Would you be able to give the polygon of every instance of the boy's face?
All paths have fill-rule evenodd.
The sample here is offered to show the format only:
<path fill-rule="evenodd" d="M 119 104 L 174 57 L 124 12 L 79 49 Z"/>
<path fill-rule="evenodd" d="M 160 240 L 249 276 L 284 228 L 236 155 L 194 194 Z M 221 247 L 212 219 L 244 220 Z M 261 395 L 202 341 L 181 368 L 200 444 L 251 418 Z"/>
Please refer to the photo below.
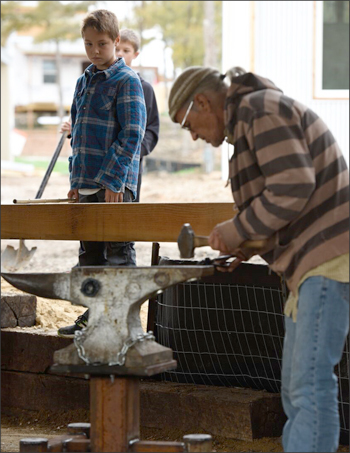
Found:
<path fill-rule="evenodd" d="M 127 66 L 131 66 L 132 62 L 139 54 L 139 52 L 135 52 L 134 48 L 130 42 L 126 41 L 120 41 L 116 46 L 116 55 L 119 57 L 123 57 Z"/>
<path fill-rule="evenodd" d="M 116 58 L 115 51 L 115 47 L 118 43 L 120 38 L 118 37 L 114 42 L 107 33 L 98 32 L 93 27 L 87 27 L 84 33 L 83 37 L 86 53 L 89 59 L 98 69 L 102 70 L 106 69 L 114 62 Z"/>

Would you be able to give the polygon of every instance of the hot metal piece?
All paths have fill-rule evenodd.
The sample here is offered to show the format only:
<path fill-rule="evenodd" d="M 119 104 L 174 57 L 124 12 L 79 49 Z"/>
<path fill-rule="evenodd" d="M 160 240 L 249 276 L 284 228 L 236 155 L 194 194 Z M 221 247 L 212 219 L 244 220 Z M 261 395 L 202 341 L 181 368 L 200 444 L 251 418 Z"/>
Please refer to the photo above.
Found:
<path fill-rule="evenodd" d="M 55 364 L 66 365 L 93 365 L 106 366 L 123 365 L 126 374 L 132 374 L 131 370 L 138 370 L 137 374 L 145 375 L 139 370 L 164 364 L 172 361 L 172 351 L 156 343 L 151 333 L 145 334 L 142 328 L 139 312 L 142 304 L 159 291 L 181 282 L 214 274 L 214 266 L 180 266 L 122 267 L 83 267 L 73 268 L 70 273 L 44 274 L 1 274 L 7 281 L 22 290 L 43 297 L 68 300 L 75 304 L 89 307 L 89 325 L 79 333 L 75 339 L 75 343 L 55 353 L 54 358 Z"/>

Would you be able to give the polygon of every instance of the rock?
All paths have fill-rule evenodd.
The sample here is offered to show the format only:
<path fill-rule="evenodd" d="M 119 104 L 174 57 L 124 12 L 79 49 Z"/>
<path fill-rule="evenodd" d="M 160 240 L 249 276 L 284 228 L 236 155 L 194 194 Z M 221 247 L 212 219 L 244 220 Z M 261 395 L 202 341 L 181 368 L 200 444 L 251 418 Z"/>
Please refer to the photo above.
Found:
<path fill-rule="evenodd" d="M 3 293 L 1 296 L 1 328 L 10 327 L 25 327 L 34 326 L 36 321 L 36 310 L 37 300 L 36 296 L 25 294 L 11 294 Z"/>

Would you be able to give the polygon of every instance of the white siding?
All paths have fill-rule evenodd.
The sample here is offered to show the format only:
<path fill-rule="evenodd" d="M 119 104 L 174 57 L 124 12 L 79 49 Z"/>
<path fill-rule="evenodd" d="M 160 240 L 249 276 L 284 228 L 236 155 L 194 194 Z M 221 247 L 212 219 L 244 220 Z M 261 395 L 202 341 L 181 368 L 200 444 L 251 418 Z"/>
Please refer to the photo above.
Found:
<path fill-rule="evenodd" d="M 13 100 L 14 105 L 26 105 L 30 103 L 58 103 L 58 89 L 56 84 L 48 84 L 43 82 L 43 59 L 55 59 L 56 47 L 54 43 L 48 42 L 34 45 L 32 37 L 15 35 L 12 39 L 13 44 L 11 49 L 13 56 L 13 62 L 11 65 Z M 82 73 L 82 63 L 87 60 L 85 53 L 83 44 L 81 39 L 74 42 L 62 42 L 60 46 L 62 58 L 62 75 L 63 103 L 67 106 L 71 105 L 77 79 Z"/>
<path fill-rule="evenodd" d="M 28 55 L 21 63 L 22 75 L 18 77 L 20 83 L 16 86 L 20 88 L 14 91 L 14 101 L 15 105 L 25 105 L 29 103 L 48 103 L 46 102 L 58 103 L 58 91 L 57 84 L 48 84 L 43 82 L 43 59 L 54 59 L 54 56 L 47 57 L 39 56 L 32 56 Z M 84 57 L 69 57 L 63 58 L 62 65 L 62 78 L 63 100 L 64 105 L 71 105 L 72 100 L 77 79 L 82 73 L 82 64 L 85 59 Z M 25 70 L 23 72 L 23 65 Z"/>
<path fill-rule="evenodd" d="M 9 74 L 8 65 L 2 61 L 1 62 L 1 122 L 1 160 L 11 160 L 10 145 L 10 124 L 11 106 L 10 101 L 9 78 Z"/>
<path fill-rule="evenodd" d="M 313 57 L 314 35 L 314 1 L 258 1 L 254 2 L 246 1 L 224 1 L 223 6 L 223 72 L 232 66 L 239 66 L 271 79 L 287 95 L 303 103 L 312 109 L 325 121 L 337 140 L 349 165 L 349 100 L 319 100 L 313 98 Z"/>

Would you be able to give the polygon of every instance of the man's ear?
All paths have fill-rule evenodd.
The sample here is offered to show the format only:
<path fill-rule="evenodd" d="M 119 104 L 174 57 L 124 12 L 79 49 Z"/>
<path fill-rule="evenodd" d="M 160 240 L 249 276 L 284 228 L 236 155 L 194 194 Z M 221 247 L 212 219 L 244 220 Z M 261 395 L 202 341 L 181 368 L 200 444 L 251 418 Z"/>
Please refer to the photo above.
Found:
<path fill-rule="evenodd" d="M 120 34 L 116 39 L 114 43 L 115 47 L 119 44 L 120 40 Z"/>
<path fill-rule="evenodd" d="M 209 111 L 211 110 L 211 104 L 209 98 L 203 93 L 199 93 L 195 95 L 194 99 L 196 102 L 198 110 Z"/>

